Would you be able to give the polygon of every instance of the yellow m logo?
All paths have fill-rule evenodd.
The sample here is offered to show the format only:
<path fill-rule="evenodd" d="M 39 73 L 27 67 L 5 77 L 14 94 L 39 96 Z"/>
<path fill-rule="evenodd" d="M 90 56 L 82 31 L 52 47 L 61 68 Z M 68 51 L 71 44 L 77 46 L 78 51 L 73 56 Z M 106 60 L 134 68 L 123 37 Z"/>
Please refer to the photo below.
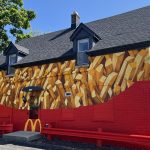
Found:
<path fill-rule="evenodd" d="M 34 132 L 35 132 L 37 124 L 39 124 L 40 130 L 41 133 L 41 128 L 42 128 L 40 119 L 36 119 L 34 123 L 33 122 L 31 119 L 28 119 L 25 124 L 24 132 L 25 130 L 26 132 L 29 124 L 31 127 L 31 131 Z"/>

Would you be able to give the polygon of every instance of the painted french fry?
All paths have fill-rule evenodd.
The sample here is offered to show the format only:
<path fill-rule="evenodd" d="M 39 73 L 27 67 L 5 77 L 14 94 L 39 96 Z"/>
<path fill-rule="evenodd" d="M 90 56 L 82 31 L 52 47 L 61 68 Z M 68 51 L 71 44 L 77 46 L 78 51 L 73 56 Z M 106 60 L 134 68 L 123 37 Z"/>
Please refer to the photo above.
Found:
<path fill-rule="evenodd" d="M 143 67 L 144 71 L 144 80 L 148 80 L 150 77 L 150 58 L 148 59 L 144 62 L 144 69 Z"/>
<path fill-rule="evenodd" d="M 49 109 L 52 101 L 51 100 L 50 96 L 48 91 L 45 91 L 44 94 L 44 98 L 43 100 L 44 102 L 43 101 L 44 109 Z"/>
<path fill-rule="evenodd" d="M 104 57 L 105 56 L 96 56 L 91 64 L 89 68 L 89 70 L 94 69 L 99 65 L 100 65 L 100 64 L 102 61 Z"/>
<path fill-rule="evenodd" d="M 143 70 L 139 72 L 137 76 L 137 81 L 142 81 L 144 78 L 144 70 Z"/>
<path fill-rule="evenodd" d="M 130 56 L 128 56 L 124 61 L 121 68 L 119 73 L 115 82 L 115 85 L 120 85 L 125 73 L 127 67 L 129 63 L 133 62 L 134 61 L 134 57 Z"/>
<path fill-rule="evenodd" d="M 101 91 L 104 85 L 106 78 L 104 75 L 99 79 L 98 83 L 98 87 L 99 91 Z"/>
<path fill-rule="evenodd" d="M 100 96 L 103 102 L 104 102 L 105 99 L 107 95 L 109 89 L 114 83 L 116 79 L 118 74 L 114 72 L 110 73 L 112 74 L 109 74 L 104 83 L 104 85 L 100 94 Z"/>
<path fill-rule="evenodd" d="M 82 106 L 81 101 L 82 94 L 81 93 L 77 93 L 75 97 L 75 107 L 77 108 L 81 106 Z"/>
<path fill-rule="evenodd" d="M 114 87 L 113 91 L 115 95 L 121 94 L 120 93 L 121 91 L 121 87 L 119 85 L 115 84 Z"/>
<path fill-rule="evenodd" d="M 80 88 L 82 94 L 82 98 L 83 106 L 88 106 L 88 102 L 87 91 L 86 87 L 83 83 Z"/>
<path fill-rule="evenodd" d="M 149 52 L 145 49 L 141 49 L 143 50 L 139 51 L 135 58 L 134 63 L 136 63 L 136 68 L 134 73 L 132 77 L 132 81 L 133 80 L 136 78 L 138 72 L 141 68 L 144 62 L 144 58 L 147 54 Z"/>
<path fill-rule="evenodd" d="M 101 64 L 96 68 L 95 72 L 95 76 L 97 84 L 99 84 L 99 80 L 103 75 L 104 68 L 103 64 Z"/>
<path fill-rule="evenodd" d="M 124 58 L 125 52 L 118 52 L 120 53 L 115 53 L 114 52 L 112 61 L 113 65 L 113 71 L 115 72 L 119 72 L 120 69 Z"/>
<path fill-rule="evenodd" d="M 113 65 L 112 60 L 113 59 L 109 58 L 107 59 L 106 60 L 105 67 L 107 75 L 109 75 L 113 70 Z"/>

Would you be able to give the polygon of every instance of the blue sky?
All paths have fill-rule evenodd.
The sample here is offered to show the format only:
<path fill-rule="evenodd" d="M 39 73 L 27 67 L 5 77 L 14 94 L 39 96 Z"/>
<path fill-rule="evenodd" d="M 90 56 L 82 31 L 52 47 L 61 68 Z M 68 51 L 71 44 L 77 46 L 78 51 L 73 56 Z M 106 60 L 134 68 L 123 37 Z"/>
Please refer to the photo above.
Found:
<path fill-rule="evenodd" d="M 111 16 L 125 12 L 139 8 L 150 5 L 150 0 L 23 0 L 25 8 L 35 11 L 37 16 L 35 20 L 31 22 L 32 30 L 34 31 L 38 31 L 46 33 L 46 32 L 50 32 L 70 27 L 70 14 L 75 10 L 78 12 L 81 18 L 81 22 L 86 23 L 84 22 L 89 22 L 95 20 Z"/>

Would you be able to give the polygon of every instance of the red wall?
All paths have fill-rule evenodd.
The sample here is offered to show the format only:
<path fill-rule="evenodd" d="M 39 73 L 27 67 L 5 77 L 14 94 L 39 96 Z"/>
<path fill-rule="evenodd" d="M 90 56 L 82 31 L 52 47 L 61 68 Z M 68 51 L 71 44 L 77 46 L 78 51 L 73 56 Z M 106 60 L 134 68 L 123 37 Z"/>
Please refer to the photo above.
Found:
<path fill-rule="evenodd" d="M 15 110 L 17 109 L 14 110 L 12 116 L 13 114 L 13 119 L 14 131 L 20 130 L 24 130 L 24 127 L 26 122 L 28 118 L 28 110 Z"/>
<path fill-rule="evenodd" d="M 0 124 L 7 123 L 13 123 L 13 125 L 14 131 L 21 130 L 25 129 L 24 128 L 25 122 L 27 121 L 28 117 L 28 110 L 18 110 L 6 107 L 0 105 Z"/>
<path fill-rule="evenodd" d="M 0 105 L 0 124 L 6 123 L 10 123 L 12 118 L 12 114 L 11 116 L 12 113 L 12 109 L 7 107 L 3 106 Z"/>
<path fill-rule="evenodd" d="M 41 110 L 39 115 L 43 126 L 45 123 L 51 123 L 57 127 L 75 129 L 82 129 L 86 130 L 88 129 L 93 130 L 97 130 L 98 128 L 102 128 L 102 130 L 107 131 L 115 132 L 141 134 L 150 135 L 150 81 L 144 81 L 133 84 L 133 86 L 117 96 L 112 98 L 110 101 L 103 104 L 92 106 L 82 107 L 74 109 L 67 109 L 45 110 Z M 3 106 L 0 106 L 0 123 L 9 122 L 8 116 L 12 117 L 12 121 L 14 125 L 14 130 L 23 130 L 26 122 L 28 118 L 28 110 L 12 110 L 11 108 L 7 108 Z"/>
<path fill-rule="evenodd" d="M 94 106 L 82 107 L 75 109 L 69 109 L 47 110 L 41 110 L 40 115 L 43 124 L 53 122 L 54 125 L 58 127 L 74 129 L 82 129 L 87 130 L 85 129 L 97 130 L 98 128 L 102 128 L 102 130 L 106 131 L 119 132 L 124 133 L 145 134 L 150 135 L 150 81 L 144 81 L 136 83 L 131 87 L 124 92 L 117 96 L 112 98 L 109 102 L 102 104 Z"/>

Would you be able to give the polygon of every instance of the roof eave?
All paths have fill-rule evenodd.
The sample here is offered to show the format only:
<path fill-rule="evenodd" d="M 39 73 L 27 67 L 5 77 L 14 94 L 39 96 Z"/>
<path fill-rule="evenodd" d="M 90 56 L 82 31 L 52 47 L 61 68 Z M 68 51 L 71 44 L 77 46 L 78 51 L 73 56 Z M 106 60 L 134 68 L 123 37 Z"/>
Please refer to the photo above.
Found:
<path fill-rule="evenodd" d="M 87 51 L 86 53 L 90 56 L 102 55 L 107 54 L 120 52 L 129 50 L 134 49 L 140 49 L 145 48 L 149 46 L 150 46 L 150 41 L 146 41 L 138 43 L 137 43 L 125 45 L 114 47 L 112 47 L 104 49 L 95 50 Z M 68 60 L 75 59 L 75 55 L 73 54 L 71 55 L 70 55 L 62 57 L 55 58 L 49 59 L 38 61 L 25 63 L 21 64 L 16 64 L 12 66 L 15 68 L 20 68 L 32 66 L 46 64 L 60 61 L 64 61 Z"/>
<path fill-rule="evenodd" d="M 30 54 L 19 50 L 18 51 L 18 52 L 26 56 Z"/>
<path fill-rule="evenodd" d="M 11 65 L 15 68 L 20 68 L 32 66 L 46 64 L 60 61 L 64 61 L 72 59 L 75 59 L 75 55 L 69 55 L 67 56 L 54 58 L 43 60 L 32 62 L 25 63 L 19 64 L 17 64 Z"/>
<path fill-rule="evenodd" d="M 101 38 L 94 32 L 88 27 L 84 24 L 82 23 L 80 23 L 80 24 L 72 34 L 70 37 L 70 40 L 73 41 L 76 36 L 81 29 L 83 28 L 85 30 L 94 37 L 98 40 L 101 40 Z"/>
<path fill-rule="evenodd" d="M 134 49 L 140 49 L 145 48 L 149 46 L 150 46 L 150 40 L 148 41 L 146 41 L 132 44 L 124 45 L 113 47 L 111 47 L 103 49 L 95 50 L 87 51 L 86 53 L 90 56 L 102 55 L 107 54 L 120 52 Z"/>

